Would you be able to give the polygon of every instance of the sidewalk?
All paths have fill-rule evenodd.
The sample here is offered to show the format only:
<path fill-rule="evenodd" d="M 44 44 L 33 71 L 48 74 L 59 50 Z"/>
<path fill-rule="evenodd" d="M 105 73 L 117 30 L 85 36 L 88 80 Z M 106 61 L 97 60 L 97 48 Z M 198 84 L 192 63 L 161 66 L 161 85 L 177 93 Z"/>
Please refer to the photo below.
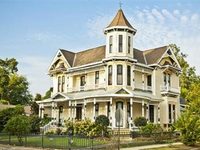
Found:
<path fill-rule="evenodd" d="M 152 145 L 140 146 L 127 148 L 123 148 L 120 150 L 142 150 L 146 149 L 147 150 L 153 148 L 166 147 L 172 145 L 180 145 L 183 143 L 177 142 L 179 143 L 165 144 L 158 144 Z"/>

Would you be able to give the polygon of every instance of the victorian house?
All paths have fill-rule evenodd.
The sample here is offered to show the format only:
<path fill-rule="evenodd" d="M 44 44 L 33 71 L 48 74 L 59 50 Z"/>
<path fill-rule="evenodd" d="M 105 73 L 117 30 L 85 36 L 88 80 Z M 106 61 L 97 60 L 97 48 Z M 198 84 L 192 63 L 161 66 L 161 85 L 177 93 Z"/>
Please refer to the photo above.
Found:
<path fill-rule="evenodd" d="M 63 49 L 59 49 L 52 62 L 49 68 L 49 75 L 51 76 L 53 83 L 53 90 L 51 98 L 36 102 L 39 104 L 39 116 L 42 117 L 46 115 L 52 118 L 52 122 L 56 122 L 61 124 L 66 120 L 78 120 L 89 119 L 95 121 L 95 118 L 99 115 L 106 115 L 110 121 L 110 127 L 113 129 L 119 126 L 122 128 L 130 128 L 134 126 L 133 121 L 136 117 L 143 116 L 150 122 L 155 123 L 159 123 L 164 127 L 168 127 L 176 120 L 179 115 L 180 111 L 179 97 L 180 93 L 179 80 L 179 76 L 181 69 L 179 64 L 170 46 L 166 46 L 145 50 L 139 50 L 134 47 L 134 37 L 136 31 L 126 18 L 122 10 L 120 9 L 112 21 L 104 30 L 106 41 L 105 45 L 100 46 L 78 52 L 75 52 Z M 117 115 L 117 109 L 120 113 L 120 119 Z"/>

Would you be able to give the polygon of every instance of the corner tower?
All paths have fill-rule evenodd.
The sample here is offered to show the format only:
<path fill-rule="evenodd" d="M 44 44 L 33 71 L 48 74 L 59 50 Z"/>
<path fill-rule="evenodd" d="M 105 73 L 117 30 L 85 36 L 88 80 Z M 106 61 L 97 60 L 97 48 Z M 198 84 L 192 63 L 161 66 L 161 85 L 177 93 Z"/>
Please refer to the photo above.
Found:
<path fill-rule="evenodd" d="M 133 58 L 133 36 L 135 35 L 136 31 L 128 21 L 125 16 L 122 10 L 123 9 L 119 9 L 116 15 L 110 24 L 105 28 L 104 33 L 106 36 L 106 58 L 113 57 L 126 57 Z"/>

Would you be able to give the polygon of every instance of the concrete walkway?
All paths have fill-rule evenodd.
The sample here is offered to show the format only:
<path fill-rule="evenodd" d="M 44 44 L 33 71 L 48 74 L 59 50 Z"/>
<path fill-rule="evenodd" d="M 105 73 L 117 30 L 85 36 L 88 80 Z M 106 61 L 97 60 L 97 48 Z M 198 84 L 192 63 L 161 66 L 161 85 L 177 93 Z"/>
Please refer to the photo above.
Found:
<path fill-rule="evenodd" d="M 143 149 L 147 150 L 153 148 L 166 147 L 172 145 L 180 145 L 183 143 L 177 142 L 179 143 L 165 144 L 158 144 L 152 145 L 140 146 L 134 147 L 130 148 L 132 147 L 128 148 L 123 148 L 120 150 L 145 150 Z"/>

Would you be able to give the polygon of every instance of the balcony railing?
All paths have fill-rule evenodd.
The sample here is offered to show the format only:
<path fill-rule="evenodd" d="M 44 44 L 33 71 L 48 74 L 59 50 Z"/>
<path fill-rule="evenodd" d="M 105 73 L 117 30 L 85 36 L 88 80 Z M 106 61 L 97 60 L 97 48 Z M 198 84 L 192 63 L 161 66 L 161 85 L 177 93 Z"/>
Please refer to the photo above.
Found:
<path fill-rule="evenodd" d="M 169 86 L 165 85 L 160 87 L 161 93 L 171 92 L 174 93 L 180 93 L 180 88 L 176 88 Z"/>
<path fill-rule="evenodd" d="M 136 88 L 134 89 L 137 89 L 147 91 L 152 91 L 152 86 L 148 86 L 142 83 L 136 83 L 134 87 Z"/>
<path fill-rule="evenodd" d="M 67 88 L 67 92 L 75 92 L 82 91 L 93 90 L 97 89 L 104 88 L 106 87 L 105 83 L 101 83 L 103 84 L 88 85 L 82 86 L 71 88 Z"/>

